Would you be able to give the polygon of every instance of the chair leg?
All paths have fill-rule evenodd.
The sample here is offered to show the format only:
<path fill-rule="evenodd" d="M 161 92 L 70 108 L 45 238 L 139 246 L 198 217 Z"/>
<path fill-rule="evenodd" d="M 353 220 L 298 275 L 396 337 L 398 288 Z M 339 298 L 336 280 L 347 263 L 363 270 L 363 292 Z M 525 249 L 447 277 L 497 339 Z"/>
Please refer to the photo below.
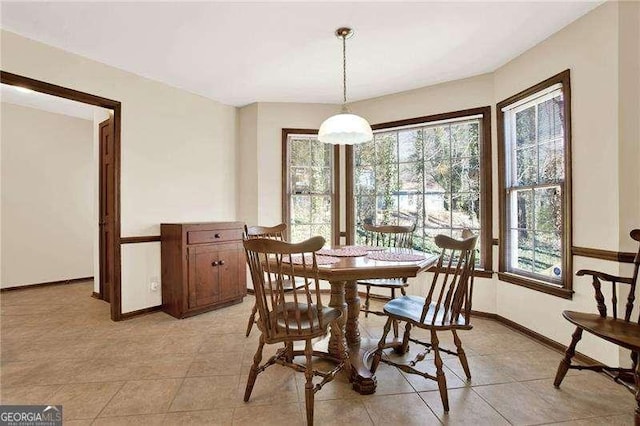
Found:
<path fill-rule="evenodd" d="M 400 287 L 400 289 L 402 296 L 406 296 L 406 292 L 405 287 Z"/>
<path fill-rule="evenodd" d="M 285 350 L 286 354 L 285 359 L 287 362 L 293 362 L 293 353 L 294 347 L 293 342 L 285 342 Z"/>
<path fill-rule="evenodd" d="M 572 340 L 570 344 L 565 353 L 565 357 L 561 361 L 558 368 L 554 382 L 554 387 L 559 387 L 564 378 L 568 371 L 571 364 L 571 360 L 575 354 L 575 349 L 577 344 L 581 338 L 583 330 L 580 328 L 578 326 L 572 335 Z"/>
<path fill-rule="evenodd" d="M 246 337 L 248 337 L 249 336 L 252 329 L 253 325 L 255 322 L 255 318 L 257 311 L 257 305 L 258 304 L 254 303 L 249 319 L 246 332 Z"/>
<path fill-rule="evenodd" d="M 435 330 L 431 330 L 431 343 L 434 354 L 434 362 L 436 369 L 436 376 L 440 394 L 443 406 L 445 412 L 449 412 L 449 406 L 447 389 L 446 378 L 443 369 L 443 363 L 439 351 L 439 341 Z"/>
<path fill-rule="evenodd" d="M 635 418 L 634 425 L 640 425 L 640 363 L 638 362 L 639 354 L 636 352 L 632 352 L 631 357 L 633 365 L 633 369 L 634 379 L 637 390 L 635 394 L 636 403 L 637 405 L 635 411 Z"/>
<path fill-rule="evenodd" d="M 306 360 L 305 373 L 306 380 L 305 387 L 305 399 L 306 413 L 307 425 L 311 426 L 313 425 L 314 409 L 314 396 L 313 373 L 312 357 L 313 351 L 311 340 L 306 340 L 305 348 L 304 352 Z"/>
<path fill-rule="evenodd" d="M 401 349 L 402 353 L 403 354 L 407 353 L 409 349 L 409 342 L 411 326 L 411 323 L 407 322 L 403 336 L 403 340 Z"/>
<path fill-rule="evenodd" d="M 399 325 L 397 320 L 393 320 L 392 327 L 393 325 L 393 330 L 394 338 L 397 339 L 399 335 Z M 396 298 L 395 288 L 391 288 L 391 298 L 392 300 Z"/>
<path fill-rule="evenodd" d="M 339 358 L 345 363 L 343 368 L 347 375 L 347 377 L 351 378 L 351 363 L 349 358 L 349 354 L 344 344 L 337 345 Z M 337 321 L 333 321 L 335 322 L 331 325 L 333 331 L 334 329 L 339 341 L 342 342 L 344 339 L 344 335 Z"/>
<path fill-rule="evenodd" d="M 244 400 L 246 403 L 249 399 L 258 374 L 259 365 L 262 359 L 262 353 L 265 342 L 264 335 L 261 334 L 259 342 L 258 348 L 255 355 L 254 354 L 253 364 L 250 370 L 244 396 Z"/>
<path fill-rule="evenodd" d="M 372 361 L 371 367 L 370 369 L 371 373 L 375 373 L 380 362 L 382 356 L 382 352 L 386 342 L 386 338 L 390 330 L 391 326 L 392 319 L 388 318 L 386 322 L 383 330 L 383 334 L 378 344 L 378 347 L 374 354 Z"/>
<path fill-rule="evenodd" d="M 366 295 L 364 307 L 365 307 L 365 318 L 368 318 L 369 311 L 370 305 L 370 287 L 368 284 L 366 287 Z"/>
<path fill-rule="evenodd" d="M 457 334 L 456 330 L 452 330 L 453 335 L 455 344 L 457 349 L 457 354 L 467 378 L 469 380 L 471 379 L 470 368 L 469 370 L 468 362 L 465 351 L 462 346 L 462 342 Z"/>

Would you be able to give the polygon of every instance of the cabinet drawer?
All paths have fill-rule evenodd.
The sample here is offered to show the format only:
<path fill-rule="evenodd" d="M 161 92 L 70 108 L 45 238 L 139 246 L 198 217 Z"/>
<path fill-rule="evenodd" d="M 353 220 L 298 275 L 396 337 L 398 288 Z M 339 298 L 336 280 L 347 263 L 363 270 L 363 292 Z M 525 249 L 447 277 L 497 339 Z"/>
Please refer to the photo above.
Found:
<path fill-rule="evenodd" d="M 240 229 L 225 229 L 221 230 L 213 230 L 191 231 L 187 231 L 187 244 L 199 244 L 206 243 L 223 242 L 237 240 L 241 240 L 243 231 Z"/>

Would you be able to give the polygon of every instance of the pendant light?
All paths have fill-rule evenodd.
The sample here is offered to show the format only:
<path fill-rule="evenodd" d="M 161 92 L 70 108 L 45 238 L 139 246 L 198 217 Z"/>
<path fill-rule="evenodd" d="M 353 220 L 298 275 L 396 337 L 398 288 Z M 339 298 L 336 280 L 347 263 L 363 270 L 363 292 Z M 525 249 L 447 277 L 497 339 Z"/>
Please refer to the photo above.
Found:
<path fill-rule="evenodd" d="M 343 103 L 341 113 L 330 117 L 324 121 L 320 127 L 318 135 L 318 140 L 322 142 L 336 145 L 341 144 L 349 145 L 370 142 L 373 138 L 373 133 L 370 125 L 365 119 L 355 114 L 351 114 L 347 106 L 346 83 L 346 39 L 351 37 L 353 34 L 352 28 L 343 27 L 337 29 L 335 33 L 337 37 L 342 39 L 343 51 Z"/>

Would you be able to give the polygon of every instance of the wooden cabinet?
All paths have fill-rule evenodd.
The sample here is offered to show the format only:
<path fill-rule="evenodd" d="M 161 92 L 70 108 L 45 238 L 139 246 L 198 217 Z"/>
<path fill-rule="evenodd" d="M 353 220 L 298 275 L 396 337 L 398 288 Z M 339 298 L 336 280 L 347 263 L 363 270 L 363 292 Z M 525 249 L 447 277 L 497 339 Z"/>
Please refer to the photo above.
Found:
<path fill-rule="evenodd" d="M 162 299 L 163 310 L 174 317 L 181 318 L 240 302 L 246 294 L 246 267 L 244 250 L 242 244 L 243 222 L 211 222 L 200 223 L 161 224 Z"/>

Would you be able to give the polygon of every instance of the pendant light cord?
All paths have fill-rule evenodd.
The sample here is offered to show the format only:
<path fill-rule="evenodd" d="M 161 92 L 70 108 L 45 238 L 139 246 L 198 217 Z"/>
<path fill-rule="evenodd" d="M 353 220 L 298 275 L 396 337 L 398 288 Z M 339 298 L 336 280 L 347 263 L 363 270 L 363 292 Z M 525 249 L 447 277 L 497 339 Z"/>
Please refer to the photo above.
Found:
<path fill-rule="evenodd" d="M 347 99 L 347 91 L 346 87 L 347 82 L 346 69 L 346 35 L 342 35 L 343 47 L 343 105 L 346 105 Z"/>

